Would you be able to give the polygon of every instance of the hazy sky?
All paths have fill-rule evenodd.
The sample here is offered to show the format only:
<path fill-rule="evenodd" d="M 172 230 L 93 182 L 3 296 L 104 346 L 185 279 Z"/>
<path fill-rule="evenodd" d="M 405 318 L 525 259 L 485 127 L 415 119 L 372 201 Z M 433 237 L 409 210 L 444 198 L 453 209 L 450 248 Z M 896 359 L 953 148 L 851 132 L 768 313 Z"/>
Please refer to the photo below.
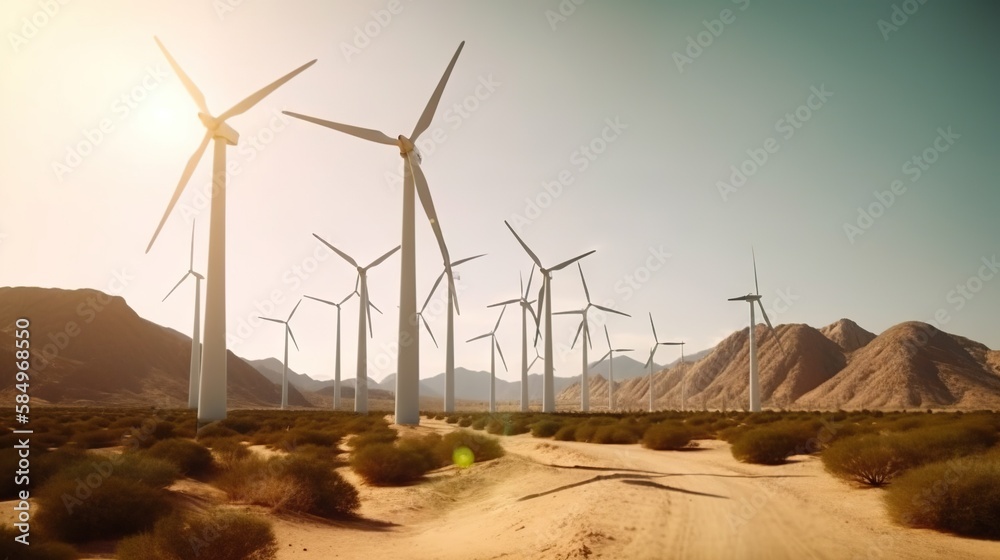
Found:
<path fill-rule="evenodd" d="M 320 61 L 247 113 L 228 121 L 243 136 L 229 152 L 227 299 L 230 349 L 249 359 L 282 355 L 282 327 L 252 320 L 272 294 L 281 296 L 270 315 L 283 318 L 303 294 L 338 300 L 354 288 L 355 270 L 310 237 L 315 232 L 365 263 L 399 243 L 401 204 L 399 151 L 278 115 L 282 109 L 408 135 L 460 40 L 467 41 L 423 145 L 424 168 L 453 258 L 489 253 L 462 267 L 456 362 L 471 369 L 489 369 L 489 343 L 463 341 L 490 330 L 498 312 L 485 305 L 517 296 L 519 275 L 532 264 L 502 223 L 509 219 L 548 266 L 595 248 L 582 262 L 594 301 L 632 314 L 607 320 L 615 346 L 645 349 L 631 355 L 643 361 L 651 340 L 646 313 L 653 311 L 661 339 L 685 340 L 689 353 L 710 346 L 748 323 L 746 305 L 725 300 L 752 291 L 751 243 L 756 249 L 761 289 L 772 322 L 824 325 L 846 316 L 877 333 L 901 321 L 940 319 L 942 328 L 1000 349 L 996 318 L 1000 303 L 1000 195 L 995 167 L 999 150 L 997 4 L 986 1 L 656 1 L 385 1 L 176 0 L 167 2 L 8 0 L 0 8 L 0 123 L 0 261 L 0 285 L 99 289 L 120 295 L 144 318 L 190 334 L 194 283 L 161 300 L 186 269 L 191 220 L 197 218 L 195 263 L 204 273 L 209 215 L 200 196 L 211 177 L 211 153 L 206 156 L 150 254 L 143 251 L 203 130 L 197 110 L 152 40 L 158 35 L 219 114 L 253 91 L 315 57 Z M 370 273 L 371 298 L 386 314 L 375 317 L 369 373 L 378 380 L 395 370 L 399 259 L 396 255 Z M 291 322 L 302 351 L 291 353 L 290 366 L 319 378 L 332 377 L 334 309 L 307 300 Z M 440 271 L 441 260 L 425 217 L 417 210 L 418 298 L 422 301 Z M 512 307 L 499 329 L 511 381 L 519 376 L 520 318 Z M 554 276 L 554 309 L 581 308 L 584 294 L 575 268 Z M 344 374 L 353 377 L 358 307 L 355 299 L 343 311 Z M 422 334 L 422 378 L 443 371 L 445 355 Z M 555 323 L 557 348 L 570 342 L 578 319 L 564 316 Z M 579 373 L 578 349 L 558 356 L 558 375 Z M 427 315 L 442 345 L 445 326 L 442 304 Z M 590 355 L 598 357 L 607 349 L 601 335 Z M 657 356 L 660 363 L 675 359 L 670 348 Z"/>

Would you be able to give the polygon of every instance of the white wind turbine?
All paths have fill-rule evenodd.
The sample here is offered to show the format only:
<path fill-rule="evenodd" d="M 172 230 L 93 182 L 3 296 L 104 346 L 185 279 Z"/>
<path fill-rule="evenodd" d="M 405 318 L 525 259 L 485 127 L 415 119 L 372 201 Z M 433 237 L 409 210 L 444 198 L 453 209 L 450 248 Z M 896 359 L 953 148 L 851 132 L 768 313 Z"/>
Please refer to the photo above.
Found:
<path fill-rule="evenodd" d="M 686 406 L 686 377 L 687 373 L 684 369 L 685 360 L 684 357 L 684 346 L 685 342 L 680 342 L 681 350 L 681 360 L 680 365 L 682 374 L 681 385 L 681 405 L 680 410 L 685 412 Z"/>
<path fill-rule="evenodd" d="M 333 403 L 332 406 L 334 410 L 340 410 L 341 386 L 341 306 L 358 293 L 357 289 L 337 303 L 323 299 L 307 295 L 305 297 L 312 300 L 321 302 L 335 307 L 337 311 L 336 321 L 335 360 L 335 373 Z"/>
<path fill-rule="evenodd" d="M 505 306 L 509 304 L 519 303 L 522 311 L 522 321 L 521 398 L 521 411 L 526 413 L 529 409 L 528 371 L 538 358 L 537 347 L 536 350 L 536 357 L 529 366 L 527 353 L 528 343 L 527 314 L 530 313 L 537 330 L 538 322 L 538 318 L 532 307 L 533 301 L 527 300 L 530 290 L 530 286 L 534 271 L 534 264 L 530 273 L 527 287 L 524 286 L 523 278 L 520 278 L 520 289 L 521 297 L 489 305 L 488 307 Z"/>
<path fill-rule="evenodd" d="M 554 376 L 553 359 L 551 295 L 551 273 L 561 269 L 595 252 L 595 249 L 549 268 L 543 267 L 539 259 L 505 220 L 505 224 L 538 268 L 542 276 L 542 286 L 540 290 L 538 301 L 541 313 L 544 308 L 545 330 L 544 336 L 545 342 L 544 353 L 545 368 L 543 378 L 543 412 L 555 412 Z M 536 343 L 538 332 L 536 328 Z"/>
<path fill-rule="evenodd" d="M 293 308 L 288 317 L 284 320 L 263 317 L 259 317 L 260 319 L 285 325 L 284 354 L 282 376 L 281 409 L 286 410 L 288 406 L 288 380 L 287 376 L 288 368 L 288 343 L 290 337 L 297 350 L 299 349 L 292 332 L 289 323 L 292 317 L 301 303 L 301 298 Z"/>
<path fill-rule="evenodd" d="M 286 82 L 316 62 L 312 60 L 251 95 L 216 117 L 210 114 L 203 94 L 175 61 L 160 41 L 154 38 L 173 69 L 199 108 L 198 117 L 206 128 L 206 132 L 199 146 L 189 160 L 164 214 L 146 250 L 148 253 L 202 157 L 210 140 L 214 140 L 212 200 L 211 204 L 206 295 L 205 331 L 202 358 L 198 410 L 198 422 L 207 422 L 226 419 L 227 371 L 225 280 L 226 154 L 227 145 L 238 145 L 239 134 L 226 123 L 227 119 L 244 113 Z"/>
<path fill-rule="evenodd" d="M 653 412 L 654 402 L 653 360 L 659 345 L 671 346 L 684 344 L 681 342 L 659 342 L 651 314 L 649 312 L 649 317 L 652 330 L 654 337 L 654 343 L 651 348 L 649 358 L 646 364 L 649 368 L 649 412 Z"/>
<path fill-rule="evenodd" d="M 420 313 L 421 317 L 442 279 L 447 277 L 448 281 L 447 319 L 446 334 L 446 362 L 444 384 L 444 413 L 450 413 L 454 412 L 455 365 L 454 360 L 454 314 L 458 305 L 454 274 L 448 272 L 459 265 L 485 255 L 481 254 L 455 261 L 450 263 L 450 267 L 445 267 L 445 269 L 437 279 L 429 294 Z M 430 326 L 424 321 L 425 326 L 430 334 Z"/>
<path fill-rule="evenodd" d="M 589 391 L 588 372 L 589 368 L 588 357 L 588 347 L 592 347 L 592 343 L 589 328 L 588 311 L 592 308 L 596 308 L 606 312 L 618 314 L 623 316 L 630 317 L 628 314 L 606 307 L 592 303 L 581 265 L 577 263 L 586 298 L 587 305 L 580 310 L 559 312 L 553 314 L 581 314 L 581 322 L 571 347 L 574 347 L 582 332 L 583 336 L 582 351 L 581 396 L 581 412 L 589 412 Z"/>
<path fill-rule="evenodd" d="M 496 332 L 502 319 L 506 306 L 503 306 L 493 330 L 488 333 L 470 339 L 466 342 L 470 342 L 489 337 L 491 340 L 491 356 L 489 412 L 493 413 L 496 412 L 495 375 L 495 357 L 498 352 L 506 371 L 507 367 L 496 336 Z"/>
<path fill-rule="evenodd" d="M 397 424 L 419 425 L 419 327 L 416 315 L 417 311 L 415 249 L 415 195 L 418 196 L 436 237 L 447 273 L 451 277 L 451 262 L 425 176 L 420 167 L 421 157 L 415 145 L 420 135 L 430 126 L 442 94 L 459 55 L 464 45 L 464 40 L 457 49 L 419 119 L 410 137 L 400 134 L 395 139 L 380 131 L 323 120 L 292 112 L 284 111 L 288 115 L 370 141 L 383 144 L 397 146 L 404 161 L 403 209 L 402 218 L 401 267 L 398 360 L 395 401 L 395 420 Z"/>
<path fill-rule="evenodd" d="M 357 356 L 357 365 L 355 383 L 355 412 L 362 413 L 367 413 L 368 409 L 367 396 L 367 338 L 363 335 L 367 329 L 371 337 L 373 335 L 370 310 L 372 306 L 369 300 L 367 281 L 367 271 L 383 262 L 401 247 L 397 246 L 363 268 L 351 257 L 317 235 L 312 235 L 339 255 L 350 264 L 356 267 L 358 274 L 358 294 L 360 299 L 359 310 L 359 322 Z"/>
<path fill-rule="evenodd" d="M 195 225 L 193 221 L 192 226 L 191 248 L 188 270 L 185 274 L 163 299 L 164 302 L 189 276 L 195 278 L 195 296 L 194 319 L 189 381 L 189 392 L 188 409 L 197 409 L 201 372 L 201 346 L 200 321 L 201 282 L 205 277 L 193 270 L 194 239 Z"/>
<path fill-rule="evenodd" d="M 755 287 L 755 293 L 729 299 L 729 301 L 744 301 L 750 304 L 750 318 L 749 339 L 750 357 L 749 390 L 750 412 L 761 412 L 761 400 L 757 362 L 754 302 L 758 305 L 768 327 L 774 335 L 783 355 L 784 350 L 780 343 L 780 339 L 770 322 L 761 301 L 762 297 L 760 294 L 755 261 L 755 255 L 752 251 Z"/>
<path fill-rule="evenodd" d="M 619 352 L 627 352 L 634 351 L 631 349 L 614 349 L 611 343 L 606 324 L 604 327 L 609 350 L 595 365 L 599 364 L 606 359 L 609 359 L 609 376 L 608 380 L 609 390 L 609 411 L 615 411 L 614 389 L 613 366 L 614 353 Z"/>

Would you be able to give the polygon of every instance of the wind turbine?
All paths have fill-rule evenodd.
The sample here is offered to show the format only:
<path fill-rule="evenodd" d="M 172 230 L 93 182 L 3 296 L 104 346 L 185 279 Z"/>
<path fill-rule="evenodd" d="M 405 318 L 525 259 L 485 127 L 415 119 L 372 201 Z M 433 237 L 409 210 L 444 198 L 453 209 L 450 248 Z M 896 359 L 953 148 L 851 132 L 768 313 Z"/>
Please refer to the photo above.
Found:
<path fill-rule="evenodd" d="M 419 119 L 410 137 L 400 134 L 395 139 L 380 131 L 337 123 L 286 111 L 287 115 L 324 126 L 363 139 L 382 144 L 397 146 L 404 161 L 403 208 L 402 218 L 401 267 L 398 360 L 395 402 L 395 420 L 398 424 L 419 425 L 419 327 L 417 319 L 416 294 L 415 237 L 414 231 L 415 213 L 415 193 L 419 198 L 438 243 L 447 274 L 452 277 L 451 262 L 425 176 L 420 168 L 421 156 L 415 145 L 420 135 L 430 126 L 445 87 L 464 44 L 464 40 L 457 49 Z M 450 288 L 454 291 L 454 283 L 450 281 Z"/>
<path fill-rule="evenodd" d="M 682 342 L 660 342 L 656 333 L 651 313 L 649 313 L 649 317 L 652 330 L 654 337 L 654 343 L 651 348 L 649 358 L 646 364 L 649 368 L 649 412 L 653 412 L 654 400 L 653 364 L 654 353 L 660 345 L 682 345 Z"/>
<path fill-rule="evenodd" d="M 286 410 L 288 406 L 288 381 L 287 377 L 288 367 L 288 343 L 290 337 L 297 350 L 299 349 L 290 328 L 289 322 L 292 317 L 301 303 L 301 298 L 293 308 L 286 320 L 272 319 L 274 318 L 259 317 L 260 319 L 276 323 L 283 324 L 285 328 L 284 359 L 283 363 L 282 378 L 281 409 Z"/>
<path fill-rule="evenodd" d="M 165 212 L 146 249 L 148 253 L 202 157 L 210 140 L 214 140 L 213 169 L 213 185 L 211 201 L 206 296 L 205 330 L 202 357 L 198 410 L 198 421 L 202 423 L 226 419 L 227 370 L 225 278 L 226 160 L 226 145 L 236 146 L 240 135 L 225 121 L 247 111 L 283 84 L 316 62 L 312 60 L 251 95 L 216 117 L 210 113 L 203 94 L 179 66 L 160 41 L 154 37 L 158 46 L 200 110 L 198 117 L 207 129 L 199 146 L 189 160 Z"/>
<path fill-rule="evenodd" d="M 195 278 L 195 295 L 194 324 L 193 328 L 189 383 L 189 392 L 188 409 L 197 409 L 201 372 L 201 349 L 200 320 L 201 283 L 205 277 L 193 270 L 194 239 L 195 225 L 193 220 L 192 227 L 191 247 L 188 271 L 185 274 L 163 299 L 164 302 L 189 276 Z"/>
<path fill-rule="evenodd" d="M 750 365 L 749 388 L 750 412 L 761 412 L 761 401 L 757 361 L 755 329 L 755 319 L 754 302 L 758 305 L 768 327 L 774 335 L 783 354 L 785 354 L 779 338 L 768 318 L 761 302 L 762 296 L 760 295 L 755 260 L 755 255 L 752 249 L 752 254 L 755 285 L 755 293 L 729 299 L 729 301 L 744 301 L 749 303 L 750 311 L 749 345 L 750 349 Z"/>
<path fill-rule="evenodd" d="M 523 277 L 520 280 L 520 289 L 521 297 L 489 305 L 488 307 L 505 306 L 509 304 L 517 303 L 521 306 L 522 316 L 521 392 L 521 412 L 527 412 L 529 408 L 528 371 L 538 358 L 538 353 L 536 348 L 536 357 L 529 366 L 527 353 L 528 343 L 527 318 L 527 314 L 530 313 L 536 326 L 537 333 L 538 318 L 531 305 L 534 302 L 527 299 L 530 291 L 530 286 L 534 271 L 534 264 L 530 273 L 527 287 L 524 286 Z"/>
<path fill-rule="evenodd" d="M 498 328 L 506 307 L 504 306 L 501 311 L 493 330 L 488 333 L 470 339 L 466 342 L 470 342 L 488 337 L 491 338 L 491 355 L 490 386 L 489 412 L 492 413 L 496 412 L 495 377 L 495 357 L 498 352 L 506 372 L 507 366 L 495 334 Z"/>
<path fill-rule="evenodd" d="M 686 405 L 686 372 L 683 367 L 685 363 L 684 356 L 684 342 L 680 342 L 681 350 L 681 364 L 680 364 L 682 373 L 681 386 L 681 405 L 680 409 L 682 412 L 685 411 Z"/>
<path fill-rule="evenodd" d="M 556 315 L 563 314 L 577 314 L 581 315 L 581 322 L 571 347 L 574 347 L 582 332 L 584 339 L 582 346 L 581 401 L 581 412 L 589 412 L 589 394 L 588 371 L 589 367 L 588 358 L 588 346 L 592 348 L 592 343 L 589 331 L 588 311 L 592 308 L 596 308 L 606 312 L 618 314 L 623 316 L 630 317 L 628 314 L 606 307 L 592 303 L 590 297 L 588 288 L 582 270 L 582 266 L 577 263 L 586 297 L 587 305 L 580 310 L 559 312 L 555 313 Z"/>
<path fill-rule="evenodd" d="M 335 307 L 337 311 L 336 324 L 335 363 L 335 377 L 333 403 L 333 410 L 340 410 L 341 386 L 341 350 L 340 346 L 341 338 L 341 306 L 349 300 L 353 296 L 358 294 L 357 289 L 345 297 L 338 303 L 307 295 L 306 298 L 321 302 Z"/>
<path fill-rule="evenodd" d="M 543 378 L 543 412 L 555 413 L 554 375 L 553 360 L 551 294 L 551 273 L 561 269 L 595 252 L 595 249 L 549 268 L 543 267 L 539 259 L 505 220 L 505 224 L 538 268 L 542 276 L 542 287 L 540 291 L 538 300 L 540 311 L 544 308 L 545 327 L 544 340 L 545 338 L 544 355 L 545 368 Z M 537 343 L 538 331 L 536 327 L 536 341 Z"/>
<path fill-rule="evenodd" d="M 609 389 L 609 411 L 615 411 L 614 390 L 613 366 L 614 352 L 627 352 L 634 351 L 631 349 L 614 349 L 611 343 L 606 324 L 604 327 L 609 350 L 595 365 L 599 364 L 606 359 L 609 359 L 609 377 L 608 381 Z"/>
<path fill-rule="evenodd" d="M 398 250 L 399 246 L 394 248 L 364 267 L 360 266 L 354 259 L 314 233 L 316 238 L 339 255 L 350 264 L 356 267 L 358 274 L 356 293 L 358 293 L 360 299 L 359 310 L 359 317 L 355 398 L 355 412 L 362 413 L 367 413 L 367 339 L 364 335 L 365 330 L 369 330 L 369 335 L 373 336 L 370 311 L 372 306 L 369 300 L 367 282 L 367 274 L 368 270 L 380 264 Z"/>
<path fill-rule="evenodd" d="M 428 296 L 420 313 L 423 319 L 423 311 L 427 306 L 441 281 L 446 276 L 448 280 L 448 287 L 446 341 L 446 361 L 444 386 L 444 413 L 454 413 L 454 392 L 455 382 L 454 377 L 455 373 L 454 354 L 454 313 L 458 306 L 457 297 L 454 281 L 454 275 L 448 271 L 461 264 L 485 256 L 482 254 L 455 261 L 450 263 L 450 267 L 446 267 L 437 279 Z M 430 334 L 430 329 L 425 320 L 425 326 Z"/>

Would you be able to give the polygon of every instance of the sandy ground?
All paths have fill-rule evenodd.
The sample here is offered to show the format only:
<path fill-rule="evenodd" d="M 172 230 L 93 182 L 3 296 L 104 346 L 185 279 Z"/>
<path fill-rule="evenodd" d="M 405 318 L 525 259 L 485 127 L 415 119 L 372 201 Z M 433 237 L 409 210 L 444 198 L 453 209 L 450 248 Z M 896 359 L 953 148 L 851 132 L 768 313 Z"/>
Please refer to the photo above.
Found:
<path fill-rule="evenodd" d="M 534 439 L 528 434 L 502 439 L 508 456 L 467 469 L 447 468 L 433 473 L 427 482 L 403 488 L 377 488 L 364 485 L 348 468 L 342 474 L 358 487 L 362 497 L 361 520 L 333 522 L 309 516 L 273 514 L 262 508 L 249 507 L 272 518 L 279 543 L 280 560 L 359 559 L 470 560 L 485 559 L 739 559 L 1000 558 L 1000 542 L 977 541 L 931 531 L 902 528 L 888 521 L 879 490 L 857 488 L 828 476 L 815 457 L 794 457 L 791 463 L 770 468 L 735 462 L 724 442 L 704 441 L 700 450 L 677 452 L 650 451 L 639 446 L 611 446 Z M 215 489 L 193 481 L 181 481 L 173 488 L 196 505 L 222 501 L 225 497 Z M 420 428 L 403 428 L 401 432 L 449 431 L 453 427 L 442 422 L 423 420 Z M 5 515 L 13 503 L 3 503 Z"/>

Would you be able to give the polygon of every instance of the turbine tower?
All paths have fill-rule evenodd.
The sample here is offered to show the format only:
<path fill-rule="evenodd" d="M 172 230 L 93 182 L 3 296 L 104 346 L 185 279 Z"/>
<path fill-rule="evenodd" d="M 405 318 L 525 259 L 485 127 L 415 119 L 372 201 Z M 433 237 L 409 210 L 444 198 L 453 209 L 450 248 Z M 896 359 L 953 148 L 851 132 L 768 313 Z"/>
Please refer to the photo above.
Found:
<path fill-rule="evenodd" d="M 397 424 L 419 425 L 419 327 L 417 319 L 415 245 L 415 194 L 419 198 L 438 243 L 447 274 L 452 277 L 451 262 L 440 225 L 426 179 L 420 167 L 421 157 L 415 145 L 420 135 L 430 126 L 445 87 L 464 44 L 464 40 L 457 49 L 413 130 L 409 137 L 401 134 L 394 139 L 380 131 L 337 123 L 286 111 L 287 115 L 333 129 L 369 141 L 398 147 L 403 163 L 404 176 L 402 226 L 400 300 L 398 343 L 399 348 L 395 400 L 395 420 Z M 453 290 L 454 283 L 449 282 Z"/>
<path fill-rule="evenodd" d="M 446 341 L 446 362 L 444 384 L 444 413 L 453 413 L 454 409 L 455 366 L 454 361 L 454 312 L 458 305 L 457 300 L 457 293 L 454 282 L 454 275 L 449 273 L 449 268 L 445 266 L 445 269 L 437 279 L 427 298 L 421 311 L 426 308 L 442 279 L 447 276 L 448 282 L 448 287 Z M 452 270 L 459 265 L 485 255 L 481 254 L 475 256 L 462 259 L 449 263 Z M 430 329 L 425 321 L 425 326 L 430 334 Z"/>
<path fill-rule="evenodd" d="M 201 345 L 200 322 L 201 282 L 205 277 L 193 270 L 193 262 L 195 224 L 193 220 L 192 227 L 191 246 L 189 264 L 189 269 L 185 274 L 163 299 L 164 302 L 189 276 L 195 278 L 195 296 L 194 319 L 190 367 L 188 408 L 193 410 L 198 408 L 198 400 L 201 372 Z"/>
<path fill-rule="evenodd" d="M 656 351 L 660 345 L 668 346 L 677 345 L 682 345 L 682 342 L 659 342 L 651 314 L 649 312 L 649 317 L 652 330 L 654 337 L 654 343 L 651 348 L 649 358 L 646 364 L 649 368 L 649 412 L 653 412 L 654 402 L 653 361 L 653 359 Z"/>
<path fill-rule="evenodd" d="M 513 299 L 489 305 L 487 307 L 505 306 L 509 304 L 517 303 L 521 306 L 522 316 L 521 392 L 521 412 L 528 412 L 529 408 L 528 371 L 538 358 L 537 347 L 536 350 L 536 357 L 529 366 L 527 353 L 528 343 L 527 318 L 527 314 L 530 313 L 536 327 L 537 333 L 538 322 L 538 318 L 531 305 L 534 302 L 527 299 L 530 291 L 530 286 L 534 271 L 534 264 L 530 273 L 527 287 L 524 286 L 523 277 L 520 280 L 520 292 L 522 295 L 518 298 Z"/>
<path fill-rule="evenodd" d="M 615 411 L 613 366 L 614 353 L 619 352 L 627 352 L 634 351 L 631 349 L 614 349 L 611 343 L 606 324 L 604 327 L 609 350 L 595 365 L 599 364 L 606 359 L 609 359 L 609 377 L 608 381 L 609 389 L 609 411 Z"/>
<path fill-rule="evenodd" d="M 592 308 L 596 308 L 606 312 L 618 314 L 623 316 L 630 317 L 628 314 L 606 307 L 595 304 L 591 302 L 589 291 L 580 263 L 577 263 L 586 298 L 587 305 L 580 310 L 559 312 L 553 314 L 581 314 L 581 322 L 570 348 L 574 347 L 582 332 L 583 336 L 582 353 L 581 392 L 581 412 L 589 412 L 588 353 L 588 346 L 592 348 L 592 343 L 589 330 L 588 311 Z"/>
<path fill-rule="evenodd" d="M 768 327 L 775 336 L 777 342 L 784 355 L 784 351 L 779 338 L 768 318 L 761 302 L 762 296 L 760 295 L 755 260 L 755 255 L 752 249 L 755 289 L 755 293 L 729 299 L 729 301 L 743 301 L 749 303 L 750 326 L 749 331 L 750 362 L 749 381 L 749 390 L 750 412 L 761 412 L 761 400 L 757 361 L 755 329 L 755 316 L 754 303 L 758 305 Z"/>
<path fill-rule="evenodd" d="M 154 38 L 173 69 L 200 110 L 198 117 L 207 129 L 199 146 L 189 160 L 165 212 L 146 249 L 148 253 L 177 202 L 206 149 L 210 140 L 214 140 L 213 171 L 213 184 L 211 200 L 206 299 L 205 327 L 198 409 L 198 422 L 203 423 L 226 419 L 227 373 L 225 278 L 226 154 L 227 146 L 236 146 L 240 135 L 225 121 L 247 111 L 283 84 L 316 62 L 312 60 L 251 95 L 216 117 L 210 113 L 203 94 L 175 61 L 160 41 Z"/>
<path fill-rule="evenodd" d="M 335 361 L 335 377 L 333 401 L 332 408 L 335 410 L 340 410 L 341 390 L 341 306 L 349 300 L 353 296 L 358 294 L 357 289 L 345 297 L 338 303 L 307 295 L 306 298 L 321 302 L 335 307 L 337 311 L 336 320 Z"/>
<path fill-rule="evenodd" d="M 364 267 L 360 266 L 354 259 L 314 233 L 314 237 L 327 246 L 357 269 L 358 275 L 356 292 L 360 297 L 356 378 L 355 393 L 355 412 L 362 413 L 368 413 L 367 392 L 367 338 L 363 335 L 367 329 L 372 337 L 373 335 L 371 324 L 371 308 L 375 307 L 369 301 L 367 282 L 367 271 L 386 260 L 400 248 L 399 245 Z"/>
<path fill-rule="evenodd" d="M 554 376 L 553 359 L 551 295 L 551 273 L 561 269 L 595 252 L 595 249 L 549 268 L 543 267 L 540 260 L 517 234 L 506 220 L 505 224 L 538 268 L 542 277 L 542 286 L 539 293 L 538 301 L 540 309 L 540 315 L 544 309 L 545 327 L 545 334 L 544 356 L 545 368 L 543 378 L 543 412 L 551 413 L 555 412 Z M 536 343 L 539 332 L 536 328 Z"/>
<path fill-rule="evenodd" d="M 685 363 L 684 356 L 684 342 L 680 342 L 681 350 L 681 368 L 682 372 L 681 387 L 681 405 L 680 410 L 683 412 L 686 408 L 686 377 L 687 373 L 683 367 Z"/>
<path fill-rule="evenodd" d="M 470 342 L 488 337 L 491 338 L 491 356 L 490 379 L 489 413 L 496 413 L 495 369 L 495 357 L 498 352 L 506 372 L 507 368 L 503 355 L 496 337 L 496 332 L 502 319 L 506 306 L 501 308 L 501 312 L 492 331 L 468 340 Z"/>
<path fill-rule="evenodd" d="M 288 343 L 290 337 L 297 350 L 299 349 L 290 328 L 289 322 L 292 317 L 301 303 L 301 298 L 293 308 L 286 320 L 281 320 L 272 318 L 260 317 L 260 319 L 276 323 L 283 324 L 285 328 L 284 355 L 282 375 L 281 410 L 286 410 L 288 406 L 288 380 L 287 376 L 288 370 Z"/>

